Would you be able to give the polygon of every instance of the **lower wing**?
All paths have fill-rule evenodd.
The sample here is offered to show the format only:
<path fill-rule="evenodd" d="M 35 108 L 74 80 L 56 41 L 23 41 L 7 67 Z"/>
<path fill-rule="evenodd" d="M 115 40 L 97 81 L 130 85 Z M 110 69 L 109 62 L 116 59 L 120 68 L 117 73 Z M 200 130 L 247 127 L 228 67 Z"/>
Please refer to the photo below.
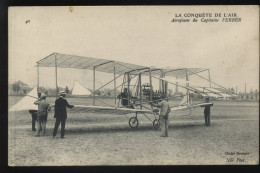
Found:
<path fill-rule="evenodd" d="M 75 104 L 73 110 L 78 112 L 93 113 L 109 114 L 113 114 L 122 115 L 127 114 L 140 112 L 141 113 L 148 113 L 152 114 L 153 112 L 150 110 L 139 109 L 121 108 L 112 107 L 96 106 L 77 105 L 76 105 Z"/>
<path fill-rule="evenodd" d="M 187 104 L 183 105 L 175 106 L 171 108 L 171 111 L 184 110 L 193 108 L 197 107 L 212 106 L 213 106 L 213 103 L 207 102 L 202 102 L 204 103 L 191 104 Z"/>

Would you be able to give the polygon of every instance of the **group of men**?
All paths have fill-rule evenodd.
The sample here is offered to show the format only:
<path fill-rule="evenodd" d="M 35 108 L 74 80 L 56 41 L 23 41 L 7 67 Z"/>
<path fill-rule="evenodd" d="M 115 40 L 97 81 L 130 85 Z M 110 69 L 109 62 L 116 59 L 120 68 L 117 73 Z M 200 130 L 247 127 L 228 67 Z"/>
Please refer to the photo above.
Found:
<path fill-rule="evenodd" d="M 52 110 L 50 105 L 46 100 L 46 95 L 42 93 L 43 94 L 39 95 L 39 99 L 33 103 L 39 106 L 37 112 L 33 111 L 29 112 L 32 114 L 32 130 L 37 132 L 36 133 L 35 136 L 38 137 L 40 136 L 40 131 L 44 132 L 41 134 L 45 135 L 47 118 L 48 118 L 48 111 Z M 59 125 L 61 124 L 61 138 L 64 138 L 65 134 L 65 125 L 67 117 L 67 112 L 66 108 L 73 108 L 74 106 L 75 105 L 70 105 L 65 98 L 66 96 L 66 92 L 62 91 L 59 93 L 59 97 L 60 98 L 56 99 L 54 107 L 55 109 L 54 118 L 56 118 L 55 124 L 53 132 L 53 138 L 55 138 L 58 130 Z M 36 130 L 35 127 L 35 120 L 36 122 Z"/>
<path fill-rule="evenodd" d="M 32 115 L 32 130 L 37 132 L 35 136 L 40 136 L 40 131 L 42 130 L 43 131 L 43 135 L 45 135 L 47 118 L 48 117 L 48 113 L 51 109 L 51 108 L 50 104 L 46 101 L 46 95 L 42 94 L 38 100 L 33 103 L 37 105 L 38 105 L 38 111 L 36 112 L 30 112 Z M 59 93 L 59 97 L 55 102 L 55 111 L 54 118 L 56 118 L 55 124 L 53 132 L 53 138 L 55 138 L 58 130 L 59 125 L 61 124 L 61 138 L 64 138 L 65 132 L 65 125 L 67 117 L 67 112 L 66 108 L 73 108 L 74 106 L 75 105 L 70 105 L 65 98 L 67 94 L 63 91 Z M 170 106 L 168 102 L 168 99 L 166 95 L 162 95 L 162 101 L 161 101 L 157 103 L 150 102 L 151 105 L 160 108 L 159 120 L 159 124 L 161 133 L 160 137 L 168 137 L 169 114 L 171 110 Z M 124 92 L 123 92 L 117 97 L 121 99 L 121 104 L 126 107 L 129 108 L 134 108 L 133 104 L 132 103 L 129 99 L 131 98 L 131 94 L 129 93 L 125 87 Z M 206 126 L 210 126 L 210 106 L 205 106 L 204 113 Z M 37 123 L 37 129 L 35 129 L 35 119 Z M 210 102 L 208 98 L 206 98 L 206 102 Z"/>

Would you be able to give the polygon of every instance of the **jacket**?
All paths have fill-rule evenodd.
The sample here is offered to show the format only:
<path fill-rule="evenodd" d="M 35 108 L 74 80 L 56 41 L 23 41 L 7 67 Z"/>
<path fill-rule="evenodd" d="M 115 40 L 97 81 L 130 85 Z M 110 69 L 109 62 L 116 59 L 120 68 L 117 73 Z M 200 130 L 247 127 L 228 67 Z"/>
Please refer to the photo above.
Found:
<path fill-rule="evenodd" d="M 56 98 L 55 105 L 55 111 L 54 118 L 67 119 L 67 112 L 66 107 L 71 108 L 72 108 L 75 106 L 73 105 L 68 104 L 67 100 L 61 97 L 60 96 L 57 100 Z"/>
<path fill-rule="evenodd" d="M 165 100 L 162 101 L 157 104 L 153 103 L 151 104 L 159 108 L 160 108 L 160 115 L 164 116 L 168 116 L 168 115 L 170 112 L 170 107 L 169 103 Z"/>
<path fill-rule="evenodd" d="M 51 109 L 50 105 L 49 104 L 46 100 L 38 100 L 33 103 L 37 105 L 38 105 L 38 116 L 48 116 L 48 111 L 52 110 Z"/>

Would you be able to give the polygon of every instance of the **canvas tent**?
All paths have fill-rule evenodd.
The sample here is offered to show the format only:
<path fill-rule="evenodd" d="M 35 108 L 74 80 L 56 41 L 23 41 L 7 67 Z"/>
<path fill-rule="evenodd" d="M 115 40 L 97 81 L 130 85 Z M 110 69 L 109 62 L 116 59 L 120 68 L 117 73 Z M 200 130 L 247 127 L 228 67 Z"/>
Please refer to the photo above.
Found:
<path fill-rule="evenodd" d="M 89 91 L 90 90 L 86 88 L 81 84 L 77 81 L 75 81 L 73 87 L 72 91 L 72 95 L 84 96 L 88 96 L 92 93 Z"/>
<path fill-rule="evenodd" d="M 17 103 L 10 108 L 9 111 L 14 111 L 31 110 L 38 110 L 38 106 L 33 103 L 37 100 L 38 96 L 37 92 L 37 88 L 35 88 L 31 91 Z"/>

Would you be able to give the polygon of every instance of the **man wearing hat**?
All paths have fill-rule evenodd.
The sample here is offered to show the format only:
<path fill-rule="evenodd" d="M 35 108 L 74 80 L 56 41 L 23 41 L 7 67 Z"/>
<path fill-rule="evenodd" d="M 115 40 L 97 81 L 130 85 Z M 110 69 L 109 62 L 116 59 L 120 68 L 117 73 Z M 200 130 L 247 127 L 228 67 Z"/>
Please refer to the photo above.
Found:
<path fill-rule="evenodd" d="M 40 129 L 42 126 L 43 131 L 43 135 L 45 135 L 46 128 L 46 124 L 48 115 L 48 111 L 52 110 L 51 109 L 50 105 L 49 104 L 46 100 L 46 96 L 45 94 L 41 94 L 40 100 L 39 98 L 38 100 L 33 103 L 37 105 L 38 105 L 37 119 L 37 123 L 36 134 L 35 136 L 40 136 Z"/>
<path fill-rule="evenodd" d="M 168 128 L 169 122 L 168 118 L 170 111 L 171 111 L 170 106 L 168 102 L 168 99 L 166 95 L 162 95 L 162 101 L 156 104 L 157 103 L 151 103 L 151 105 L 155 106 L 159 108 L 160 108 L 159 123 L 160 125 L 161 135 L 159 136 L 164 137 L 168 137 Z"/>
<path fill-rule="evenodd" d="M 75 105 L 70 105 L 65 98 L 66 96 L 66 92 L 62 91 L 59 93 L 59 97 L 55 102 L 55 111 L 54 118 L 56 118 L 55 125 L 53 133 L 53 139 L 56 136 L 59 125 L 61 124 L 61 138 L 64 138 L 65 132 L 65 124 L 67 117 L 67 112 L 66 107 L 71 108 L 75 107 L 73 106 Z"/>
<path fill-rule="evenodd" d="M 32 131 L 36 131 L 35 125 L 36 125 L 37 118 L 37 114 L 38 110 L 30 109 L 29 112 L 31 114 L 32 120 Z M 40 91 L 39 93 L 38 91 L 38 99 L 40 99 L 41 95 Z M 42 130 L 40 126 L 40 132 Z"/>
<path fill-rule="evenodd" d="M 205 125 L 208 126 L 210 126 L 210 107 L 214 105 L 213 104 L 211 105 L 202 106 L 200 107 L 205 107 L 204 110 Z M 207 104 L 209 102 L 209 98 L 207 96 L 206 101 Z"/>

